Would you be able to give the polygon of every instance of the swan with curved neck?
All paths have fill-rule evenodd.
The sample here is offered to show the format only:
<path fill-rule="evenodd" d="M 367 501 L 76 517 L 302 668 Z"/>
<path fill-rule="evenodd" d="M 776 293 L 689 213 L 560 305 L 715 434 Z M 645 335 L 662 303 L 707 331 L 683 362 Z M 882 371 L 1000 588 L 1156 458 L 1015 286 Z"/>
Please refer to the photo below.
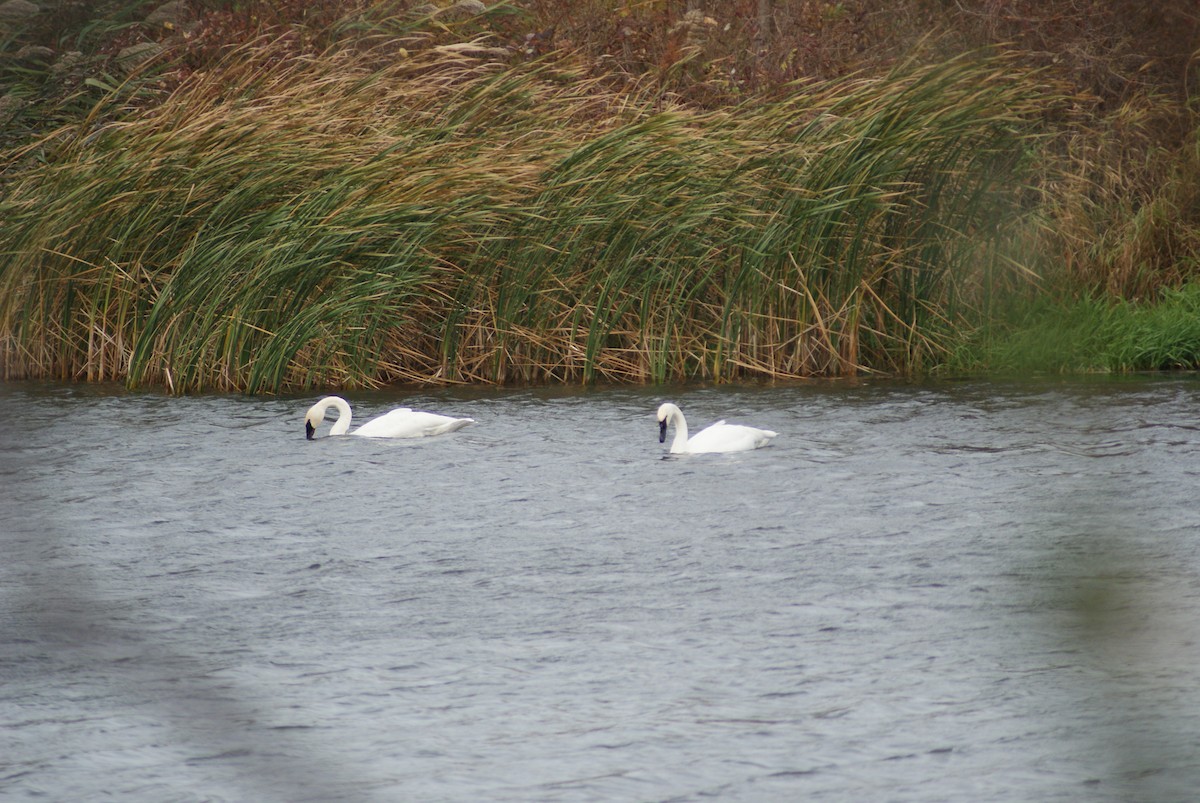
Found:
<path fill-rule="evenodd" d="M 443 434 L 457 430 L 473 422 L 472 418 L 458 418 L 406 408 L 398 408 L 368 421 L 349 434 L 363 437 L 386 438 L 412 438 Z M 305 417 L 306 437 L 310 440 L 315 439 L 316 429 L 324 420 L 327 410 L 332 407 L 338 411 L 338 417 L 330 429 L 329 435 L 343 435 L 348 433 L 352 417 L 351 406 L 343 399 L 336 396 L 329 396 L 321 399 L 308 410 Z"/>
<path fill-rule="evenodd" d="M 671 402 L 660 404 L 657 413 L 660 431 L 659 442 L 665 442 L 669 424 L 675 426 L 675 435 L 670 448 L 672 454 L 720 453 L 752 450 L 767 445 L 771 439 L 777 436 L 777 432 L 743 425 L 729 424 L 722 420 L 707 427 L 690 438 L 686 420 L 680 408 Z"/>

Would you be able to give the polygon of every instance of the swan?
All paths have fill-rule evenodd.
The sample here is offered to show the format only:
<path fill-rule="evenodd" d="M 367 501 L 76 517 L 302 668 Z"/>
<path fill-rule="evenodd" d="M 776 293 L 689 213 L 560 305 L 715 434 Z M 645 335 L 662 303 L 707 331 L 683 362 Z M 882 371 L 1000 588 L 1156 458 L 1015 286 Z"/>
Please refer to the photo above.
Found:
<path fill-rule="evenodd" d="M 472 418 L 458 418 L 432 413 L 412 410 L 408 408 L 398 408 L 368 421 L 349 434 L 366 437 L 385 438 L 415 438 L 452 432 L 474 422 Z M 350 405 L 341 397 L 329 396 L 321 399 L 308 410 L 305 418 L 307 439 L 311 440 L 315 438 L 316 427 L 323 421 L 327 410 L 332 407 L 338 411 L 338 418 L 332 426 L 329 435 L 347 434 L 352 416 Z"/>
<path fill-rule="evenodd" d="M 689 439 L 687 424 L 680 407 L 668 402 L 660 405 L 657 411 L 660 433 L 660 443 L 665 442 L 668 425 L 673 423 L 675 427 L 675 436 L 670 448 L 672 454 L 719 453 L 752 450 L 766 445 L 777 433 L 773 431 L 719 421 L 702 430 Z"/>

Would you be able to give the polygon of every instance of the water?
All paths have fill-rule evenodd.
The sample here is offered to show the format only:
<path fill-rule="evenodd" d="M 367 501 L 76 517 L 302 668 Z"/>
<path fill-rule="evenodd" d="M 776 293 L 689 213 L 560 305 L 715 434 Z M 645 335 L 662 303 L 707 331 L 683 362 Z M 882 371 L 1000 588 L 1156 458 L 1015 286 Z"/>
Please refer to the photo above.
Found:
<path fill-rule="evenodd" d="M 1035 383 L 817 383 L 775 388 L 542 390 L 356 394 L 351 400 L 364 418 L 400 403 L 477 418 L 477 425 L 435 440 L 394 442 L 344 438 L 305 441 L 302 415 L 314 398 L 164 397 L 107 387 L 0 385 L 6 424 L 0 443 L 0 796 L 10 800 L 511 801 L 678 800 L 967 801 L 1191 800 L 1200 784 L 1200 379 L 1181 376 Z M 694 429 L 721 416 L 779 431 L 773 446 L 751 453 L 663 459 L 652 410 L 665 397 L 679 402 Z"/>

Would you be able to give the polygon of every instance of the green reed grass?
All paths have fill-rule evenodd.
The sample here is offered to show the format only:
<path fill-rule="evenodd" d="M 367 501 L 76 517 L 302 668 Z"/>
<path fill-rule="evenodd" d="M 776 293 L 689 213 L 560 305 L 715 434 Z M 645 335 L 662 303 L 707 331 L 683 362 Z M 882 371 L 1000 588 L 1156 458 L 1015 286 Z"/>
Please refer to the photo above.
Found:
<path fill-rule="evenodd" d="M 1002 60 L 956 62 L 823 86 L 796 86 L 786 99 L 705 113 L 545 67 L 514 66 L 434 48 L 381 64 L 367 49 L 301 57 L 261 41 L 187 81 L 159 106 L 94 130 L 64 131 L 44 142 L 42 163 L 8 173 L 0 203 L 0 354 L 6 375 L 117 378 L 187 390 L 218 387 L 251 390 L 382 383 L 712 379 L 917 370 L 941 360 L 956 329 L 1010 271 L 1002 257 L 1011 230 L 1024 222 L 1017 192 L 1022 161 L 1036 140 L 1046 99 Z"/>
<path fill-rule="evenodd" d="M 1087 297 L 1064 302 L 1047 296 L 1017 305 L 1007 319 L 999 319 L 980 329 L 950 364 L 961 370 L 980 369 L 1018 373 L 1116 373 L 1200 368 L 1200 284 L 1193 282 L 1176 289 L 1164 289 L 1152 298 L 1142 301 Z"/>

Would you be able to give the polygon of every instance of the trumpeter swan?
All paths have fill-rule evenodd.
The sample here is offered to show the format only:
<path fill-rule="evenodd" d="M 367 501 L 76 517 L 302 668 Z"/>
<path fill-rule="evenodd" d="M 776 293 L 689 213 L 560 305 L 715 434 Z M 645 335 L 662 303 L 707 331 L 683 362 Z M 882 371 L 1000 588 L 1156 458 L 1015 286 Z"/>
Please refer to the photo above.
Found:
<path fill-rule="evenodd" d="M 670 448 L 671 454 L 719 453 L 751 450 L 767 445 L 770 439 L 777 436 L 777 432 L 742 425 L 728 424 L 722 420 L 700 431 L 689 439 L 686 419 L 678 406 L 669 402 L 661 404 L 657 411 L 657 418 L 660 428 L 660 443 L 665 442 L 668 425 L 673 424 L 675 428 L 675 436 Z"/>
<path fill-rule="evenodd" d="M 360 426 L 351 434 L 364 437 L 385 438 L 415 438 L 452 432 L 474 422 L 472 418 L 459 418 L 402 408 L 397 408 L 385 414 L 370 420 Z M 340 435 L 348 433 L 352 415 L 350 406 L 342 397 L 330 396 L 321 399 L 308 410 L 305 418 L 307 439 L 314 439 L 317 426 L 324 420 L 326 412 L 331 406 L 340 414 L 328 434 Z"/>

